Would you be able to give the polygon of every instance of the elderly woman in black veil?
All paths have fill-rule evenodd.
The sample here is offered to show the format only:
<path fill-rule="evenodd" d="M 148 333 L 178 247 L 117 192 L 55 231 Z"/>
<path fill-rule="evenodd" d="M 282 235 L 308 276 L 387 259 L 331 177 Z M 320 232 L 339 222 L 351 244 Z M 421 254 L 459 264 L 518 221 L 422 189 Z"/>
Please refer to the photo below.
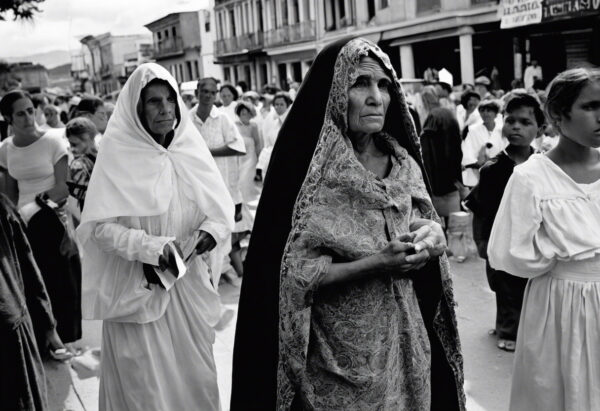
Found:
<path fill-rule="evenodd" d="M 454 311 L 454 303 L 443 234 L 427 188 L 418 139 L 400 84 L 387 56 L 375 44 L 363 39 L 344 39 L 327 46 L 316 59 L 281 130 L 260 201 L 245 266 L 235 343 L 231 409 L 294 409 L 393 410 L 464 409 L 462 361 Z"/>

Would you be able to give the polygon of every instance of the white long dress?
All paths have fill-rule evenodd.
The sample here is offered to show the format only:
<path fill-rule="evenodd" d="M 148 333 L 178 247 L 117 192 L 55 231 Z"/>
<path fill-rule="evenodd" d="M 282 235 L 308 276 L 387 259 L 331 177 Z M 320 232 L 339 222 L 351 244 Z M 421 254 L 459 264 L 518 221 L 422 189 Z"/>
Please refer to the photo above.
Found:
<path fill-rule="evenodd" d="M 527 162 L 516 167 L 504 193 L 487 248 L 491 267 L 530 279 L 525 292 L 517 341 L 510 402 L 510 411 L 600 410 L 600 180 L 590 184 L 576 184 L 562 169 L 543 154 L 533 154 Z"/>
<path fill-rule="evenodd" d="M 187 273 L 168 291 L 169 300 L 164 314 L 155 321 L 143 323 L 103 321 L 100 397 L 100 410 L 122 411 L 127 410 L 219 410 L 219 397 L 213 352 L 214 332 L 210 324 L 216 323 L 220 310 L 219 297 L 211 282 L 209 269 L 201 255 L 190 262 Z M 126 260 L 135 260 L 155 264 L 165 242 L 174 237 L 181 242 L 185 256 L 193 246 L 185 242 L 190 239 L 205 217 L 186 192 L 185 185 L 173 178 L 173 184 L 176 192 L 165 214 L 153 217 L 121 217 L 97 224 L 94 234 L 94 239 L 103 251 L 115 253 Z M 134 241 L 140 229 L 146 232 L 141 241 Z M 154 289 L 157 285 L 146 286 Z"/>

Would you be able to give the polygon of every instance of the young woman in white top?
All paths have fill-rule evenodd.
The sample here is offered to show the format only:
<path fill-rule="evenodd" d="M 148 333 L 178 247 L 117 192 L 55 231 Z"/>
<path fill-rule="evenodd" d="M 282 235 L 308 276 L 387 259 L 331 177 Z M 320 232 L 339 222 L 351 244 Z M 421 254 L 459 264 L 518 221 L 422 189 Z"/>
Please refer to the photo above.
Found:
<path fill-rule="evenodd" d="M 488 248 L 489 262 L 493 268 L 530 279 L 525 292 L 517 340 L 510 404 L 510 410 L 595 410 L 600 408 L 600 229 L 600 98 L 600 69 L 577 68 L 560 73 L 550 84 L 545 109 L 547 118 L 560 133 L 558 145 L 546 154 L 533 154 L 527 162 L 516 167 L 508 183 L 492 230 Z"/>
<path fill-rule="evenodd" d="M 69 194 L 66 182 L 68 173 L 67 158 L 68 154 L 67 143 L 53 131 L 40 131 L 35 122 L 35 110 L 30 96 L 25 92 L 17 90 L 6 94 L 0 102 L 0 110 L 4 118 L 8 120 L 14 132 L 14 136 L 7 138 L 0 147 L 0 169 L 6 170 L 5 177 L 5 185 L 8 197 L 16 204 L 20 214 L 27 226 L 26 232 L 37 264 L 40 270 L 51 301 L 53 314 L 57 323 L 56 329 L 63 342 L 72 342 L 81 338 L 81 269 L 77 247 L 74 241 L 73 229 L 69 224 L 65 209 L 67 198 Z M 43 336 L 36 328 L 36 319 L 33 315 L 33 324 L 42 350 L 46 349 Z M 61 344 L 50 344 L 50 353 L 63 348 Z"/>

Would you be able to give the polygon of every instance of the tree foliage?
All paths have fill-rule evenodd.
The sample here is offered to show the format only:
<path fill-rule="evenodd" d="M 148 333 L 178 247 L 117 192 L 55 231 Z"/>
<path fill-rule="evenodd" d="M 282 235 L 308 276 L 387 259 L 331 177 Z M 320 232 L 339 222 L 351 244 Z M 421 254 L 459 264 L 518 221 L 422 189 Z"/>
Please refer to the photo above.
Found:
<path fill-rule="evenodd" d="M 0 21 L 6 20 L 7 14 L 11 13 L 14 20 L 32 20 L 35 13 L 40 13 L 39 4 L 46 0 L 0 0 Z"/>

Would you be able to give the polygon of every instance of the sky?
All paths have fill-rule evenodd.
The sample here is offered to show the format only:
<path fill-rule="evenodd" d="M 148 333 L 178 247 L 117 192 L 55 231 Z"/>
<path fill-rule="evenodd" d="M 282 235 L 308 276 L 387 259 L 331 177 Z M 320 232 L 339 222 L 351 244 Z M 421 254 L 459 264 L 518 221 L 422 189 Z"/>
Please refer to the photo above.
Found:
<path fill-rule="evenodd" d="M 35 15 L 33 22 L 13 22 L 11 13 L 6 14 L 7 21 L 0 21 L 0 57 L 16 57 L 57 50 L 75 51 L 81 47 L 78 39 L 86 35 L 96 35 L 108 32 L 115 34 L 123 34 L 150 33 L 143 25 L 173 12 L 196 10 L 208 7 L 209 0 L 46 0 L 40 6 L 41 13 Z"/>

